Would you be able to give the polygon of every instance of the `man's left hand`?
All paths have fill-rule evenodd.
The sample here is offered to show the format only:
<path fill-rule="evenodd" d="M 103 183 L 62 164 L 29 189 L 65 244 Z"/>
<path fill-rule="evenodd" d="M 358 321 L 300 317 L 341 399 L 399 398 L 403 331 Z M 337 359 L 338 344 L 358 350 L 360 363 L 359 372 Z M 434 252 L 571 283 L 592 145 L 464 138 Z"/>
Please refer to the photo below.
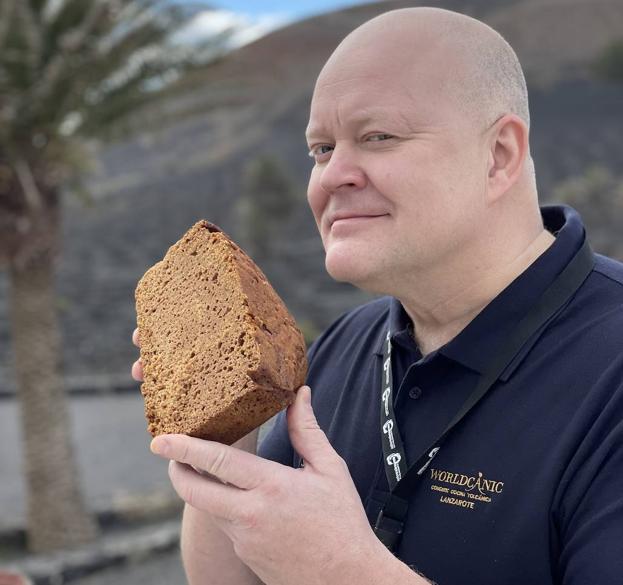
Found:
<path fill-rule="evenodd" d="M 175 490 L 186 503 L 210 514 L 232 542 L 237 556 L 268 585 L 310 585 L 379 583 L 378 575 L 383 565 L 398 562 L 377 539 L 370 526 L 345 461 L 333 449 L 317 422 L 311 406 L 309 387 L 303 386 L 298 390 L 295 402 L 287 410 L 287 423 L 292 446 L 304 461 L 304 468 L 294 469 L 219 443 L 178 435 L 161 435 L 152 441 L 151 448 L 154 453 L 170 460 L 169 474 Z M 195 470 L 207 472 L 212 478 Z"/>

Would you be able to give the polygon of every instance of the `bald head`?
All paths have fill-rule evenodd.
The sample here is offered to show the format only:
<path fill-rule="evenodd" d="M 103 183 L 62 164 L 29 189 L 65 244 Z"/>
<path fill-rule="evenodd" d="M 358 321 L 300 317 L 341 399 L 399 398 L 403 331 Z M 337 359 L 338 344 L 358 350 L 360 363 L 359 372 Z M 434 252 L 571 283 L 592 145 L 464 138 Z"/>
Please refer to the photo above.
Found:
<path fill-rule="evenodd" d="M 376 66 L 382 70 L 390 69 L 403 78 L 405 84 L 434 83 L 437 90 L 452 100 L 455 108 L 481 126 L 488 126 L 505 113 L 515 113 L 529 128 L 530 122 L 526 83 L 517 55 L 499 33 L 480 21 L 459 13 L 431 7 L 417 7 L 390 11 L 368 21 L 348 35 L 337 48 L 325 65 L 318 79 L 318 84 L 329 83 L 338 79 L 345 66 L 356 64 L 364 65 L 372 72 Z M 426 79 L 421 76 L 421 62 L 428 62 L 430 78 Z"/>

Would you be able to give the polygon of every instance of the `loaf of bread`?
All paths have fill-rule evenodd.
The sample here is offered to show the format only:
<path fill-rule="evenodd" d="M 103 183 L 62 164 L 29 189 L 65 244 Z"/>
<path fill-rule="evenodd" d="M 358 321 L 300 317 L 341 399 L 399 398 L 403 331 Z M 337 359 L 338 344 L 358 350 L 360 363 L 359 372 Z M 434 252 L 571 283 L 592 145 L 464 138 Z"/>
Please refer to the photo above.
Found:
<path fill-rule="evenodd" d="M 305 342 L 291 315 L 260 269 L 220 228 L 206 221 L 198 221 L 178 242 L 171 246 L 163 259 L 148 270 L 138 283 L 135 296 L 144 382 L 141 387 L 149 431 L 153 436 L 164 433 L 177 433 L 232 444 L 293 402 L 296 390 L 304 383 L 307 370 Z"/>

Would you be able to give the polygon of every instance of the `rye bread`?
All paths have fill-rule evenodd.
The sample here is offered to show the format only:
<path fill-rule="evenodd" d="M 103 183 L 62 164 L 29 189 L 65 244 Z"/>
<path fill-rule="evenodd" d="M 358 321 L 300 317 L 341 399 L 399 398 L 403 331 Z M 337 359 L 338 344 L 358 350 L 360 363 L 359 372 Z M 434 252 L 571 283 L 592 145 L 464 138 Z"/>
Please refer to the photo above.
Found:
<path fill-rule="evenodd" d="M 305 341 L 293 318 L 260 269 L 220 228 L 203 220 L 196 223 L 178 242 L 171 246 L 163 259 L 148 270 L 138 283 L 135 296 L 144 382 L 141 387 L 149 431 L 152 435 L 176 433 L 232 444 L 293 402 L 296 390 L 304 383 L 307 370 Z"/>

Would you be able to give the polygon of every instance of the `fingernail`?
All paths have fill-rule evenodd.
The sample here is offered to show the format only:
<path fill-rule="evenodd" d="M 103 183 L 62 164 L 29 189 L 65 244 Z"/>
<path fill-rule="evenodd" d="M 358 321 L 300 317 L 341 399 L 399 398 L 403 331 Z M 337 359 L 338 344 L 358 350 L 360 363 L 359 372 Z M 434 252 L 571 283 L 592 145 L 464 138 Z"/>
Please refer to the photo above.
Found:
<path fill-rule="evenodd" d="M 301 389 L 302 392 L 304 392 L 303 398 L 305 403 L 308 405 L 311 405 L 311 390 L 309 386 L 303 386 Z"/>
<path fill-rule="evenodd" d="M 169 450 L 169 444 L 166 438 L 162 437 L 157 437 L 152 440 L 150 445 L 150 449 L 154 454 L 166 457 Z"/>

